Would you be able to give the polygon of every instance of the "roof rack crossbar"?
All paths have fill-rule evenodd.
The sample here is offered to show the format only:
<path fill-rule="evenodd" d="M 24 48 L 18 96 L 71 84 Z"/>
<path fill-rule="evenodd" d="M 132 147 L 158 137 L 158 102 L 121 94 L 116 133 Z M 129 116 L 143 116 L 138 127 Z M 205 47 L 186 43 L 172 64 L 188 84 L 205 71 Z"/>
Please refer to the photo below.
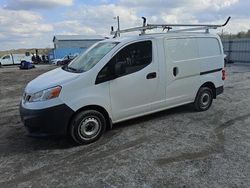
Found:
<path fill-rule="evenodd" d="M 226 26 L 229 21 L 231 17 L 228 17 L 225 23 L 221 25 L 209 24 L 146 24 L 146 18 L 144 17 L 142 17 L 143 21 L 143 26 L 139 27 L 137 27 L 121 30 L 115 30 L 117 31 L 111 30 L 111 32 L 110 33 L 116 37 L 121 33 L 125 33 L 129 32 L 140 31 L 142 36 L 144 33 L 145 35 L 145 31 L 148 30 L 160 28 L 164 31 L 166 28 L 168 32 L 173 27 L 188 27 L 190 28 L 176 30 L 170 31 L 173 32 L 190 31 L 201 30 L 205 30 L 205 32 L 209 32 L 209 29 L 217 29 L 218 27 L 222 27 Z"/>
<path fill-rule="evenodd" d="M 229 16 L 224 24 L 220 24 L 214 25 L 216 24 L 147 24 L 147 26 L 155 26 L 164 27 L 168 26 L 173 27 L 190 27 L 188 26 L 193 27 L 203 27 L 203 26 L 211 28 L 216 28 L 226 26 L 229 21 L 232 18 L 230 17 Z"/>
<path fill-rule="evenodd" d="M 169 31 L 170 32 L 177 32 L 192 31 L 196 31 L 205 30 L 207 33 L 209 29 L 215 29 L 217 28 L 208 27 L 204 26 L 202 27 L 198 27 L 190 28 L 180 29 Z"/>

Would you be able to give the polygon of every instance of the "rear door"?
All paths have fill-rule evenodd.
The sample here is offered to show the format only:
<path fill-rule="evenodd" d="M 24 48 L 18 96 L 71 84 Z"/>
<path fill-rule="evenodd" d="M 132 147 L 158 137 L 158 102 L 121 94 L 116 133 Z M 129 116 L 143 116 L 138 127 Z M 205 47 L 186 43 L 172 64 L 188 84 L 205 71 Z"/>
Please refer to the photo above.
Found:
<path fill-rule="evenodd" d="M 166 62 L 166 99 L 168 106 L 172 106 L 189 102 L 191 102 L 194 100 L 200 80 L 200 60 L 198 51 L 198 47 L 196 38 L 189 37 L 191 38 L 175 38 L 165 39 L 164 43 Z"/>

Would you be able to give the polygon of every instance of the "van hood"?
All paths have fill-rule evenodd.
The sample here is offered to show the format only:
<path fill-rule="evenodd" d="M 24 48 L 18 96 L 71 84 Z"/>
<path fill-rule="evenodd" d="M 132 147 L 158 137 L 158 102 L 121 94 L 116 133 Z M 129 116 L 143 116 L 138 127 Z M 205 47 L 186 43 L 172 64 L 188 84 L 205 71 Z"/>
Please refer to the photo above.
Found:
<path fill-rule="evenodd" d="M 60 67 L 45 73 L 39 76 L 33 80 L 29 82 L 25 89 L 25 92 L 28 93 L 35 93 L 45 89 L 59 85 L 61 85 L 65 83 L 73 80 L 79 77 L 80 76 L 78 73 L 74 73 L 65 71 Z"/>

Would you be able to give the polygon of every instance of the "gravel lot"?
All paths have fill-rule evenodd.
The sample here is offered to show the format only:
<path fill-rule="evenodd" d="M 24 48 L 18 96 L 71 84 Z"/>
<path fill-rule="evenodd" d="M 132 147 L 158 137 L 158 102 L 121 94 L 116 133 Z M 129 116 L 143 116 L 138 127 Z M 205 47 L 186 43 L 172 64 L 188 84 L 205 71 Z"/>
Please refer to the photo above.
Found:
<path fill-rule="evenodd" d="M 46 65 L 30 70 L 20 70 L 16 67 L 0 68 L 0 176 L 0 187 L 113 187 L 250 187 L 250 66 L 234 65 L 227 68 L 227 77 L 224 94 L 219 96 L 207 112 L 193 112 L 189 105 L 165 111 L 115 125 L 113 129 L 107 132 L 100 140 L 93 144 L 85 146 L 75 146 L 66 138 L 34 138 L 26 136 L 26 132 L 20 120 L 18 108 L 24 87 L 31 80 L 40 74 L 56 67 Z"/>

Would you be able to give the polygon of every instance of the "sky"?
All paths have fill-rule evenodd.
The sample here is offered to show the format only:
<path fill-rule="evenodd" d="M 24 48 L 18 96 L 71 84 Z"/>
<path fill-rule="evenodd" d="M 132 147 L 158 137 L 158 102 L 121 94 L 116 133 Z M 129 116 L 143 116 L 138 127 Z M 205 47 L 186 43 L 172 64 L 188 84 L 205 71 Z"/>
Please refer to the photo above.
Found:
<path fill-rule="evenodd" d="M 250 29 L 250 0 L 156 0 L 0 0 L 0 50 L 6 50 L 22 48 L 42 48 L 53 47 L 52 39 L 54 35 L 63 34 L 100 35 L 105 36 L 109 36 L 110 26 L 117 27 L 117 21 L 113 18 L 119 15 L 121 28 L 127 28 L 137 26 L 141 26 L 142 22 L 141 17 L 143 16 L 147 18 L 148 23 L 211 23 L 215 24 L 224 23 L 227 17 L 231 16 L 232 18 L 228 25 L 223 30 L 224 32 L 233 33 Z M 221 29 L 217 29 L 218 33 L 223 31 Z"/>

